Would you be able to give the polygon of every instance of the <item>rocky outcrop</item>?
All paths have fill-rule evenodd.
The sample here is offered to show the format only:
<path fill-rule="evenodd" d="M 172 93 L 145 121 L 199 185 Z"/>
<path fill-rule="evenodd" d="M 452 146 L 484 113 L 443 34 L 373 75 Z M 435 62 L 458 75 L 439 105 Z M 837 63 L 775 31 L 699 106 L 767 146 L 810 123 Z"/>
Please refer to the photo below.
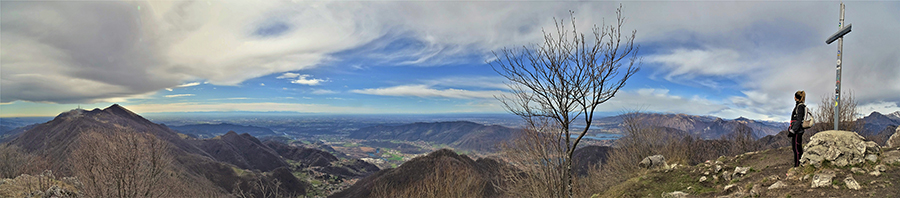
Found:
<path fill-rule="evenodd" d="M 660 167 L 668 167 L 668 166 L 665 161 L 665 157 L 662 155 L 652 155 L 654 156 L 649 156 L 644 158 L 639 164 L 640 167 L 648 169 L 654 169 Z"/>
<path fill-rule="evenodd" d="M 892 136 L 887 140 L 886 145 L 887 148 L 900 147 L 900 127 L 897 127 L 896 130 Z"/>
<path fill-rule="evenodd" d="M 812 136 L 809 143 L 805 146 L 803 155 L 800 161 L 803 166 L 812 165 L 816 167 L 821 167 L 822 163 L 829 162 L 833 165 L 840 167 L 859 164 L 869 160 L 877 160 L 877 157 L 880 153 L 880 148 L 877 143 L 871 141 L 867 141 L 857 133 L 848 131 L 837 131 L 831 130 L 818 133 Z"/>

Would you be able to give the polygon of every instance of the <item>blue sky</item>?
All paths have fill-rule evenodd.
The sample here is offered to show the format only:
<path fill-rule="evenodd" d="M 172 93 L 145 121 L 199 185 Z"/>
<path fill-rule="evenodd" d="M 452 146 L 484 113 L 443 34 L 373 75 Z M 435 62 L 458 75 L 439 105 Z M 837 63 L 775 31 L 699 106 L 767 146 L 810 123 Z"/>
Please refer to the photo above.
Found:
<path fill-rule="evenodd" d="M 492 59 L 491 51 L 541 42 L 541 28 L 553 30 L 553 18 L 569 20 L 569 10 L 574 11 L 578 28 L 585 31 L 593 24 L 611 23 L 620 2 L 504 2 L 442 1 L 438 2 L 380 1 L 239 1 L 15 2 L 3 1 L 0 25 L 0 116 L 52 116 L 75 107 L 102 108 L 116 102 L 139 113 L 210 111 L 288 111 L 308 113 L 368 114 L 393 113 L 504 113 L 495 95 L 506 93 L 505 81 L 485 63 Z M 624 2 L 625 30 L 638 30 L 636 42 L 641 46 L 642 68 L 613 99 L 600 107 L 601 111 L 613 113 L 634 110 L 781 121 L 789 117 L 793 91 L 806 90 L 813 108 L 821 97 L 830 97 L 834 90 L 835 45 L 826 45 L 823 40 L 837 30 L 839 2 L 637 2 Z M 900 2 L 847 2 L 846 22 L 855 25 L 844 44 L 843 89 L 852 91 L 859 104 L 860 115 L 875 111 L 886 113 L 900 110 L 900 26 Z"/>

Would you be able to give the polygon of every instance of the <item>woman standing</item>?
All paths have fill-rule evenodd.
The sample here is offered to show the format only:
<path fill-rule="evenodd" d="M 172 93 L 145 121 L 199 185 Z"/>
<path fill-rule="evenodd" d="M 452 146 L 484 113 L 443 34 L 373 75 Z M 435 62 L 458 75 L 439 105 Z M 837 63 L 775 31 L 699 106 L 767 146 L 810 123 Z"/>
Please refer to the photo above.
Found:
<path fill-rule="evenodd" d="M 800 165 L 799 161 L 801 156 L 803 152 L 802 144 L 802 140 L 803 134 L 805 130 L 802 125 L 802 123 L 806 114 L 805 96 L 805 92 L 803 90 L 795 92 L 794 98 L 796 103 L 794 108 L 792 112 L 789 131 L 788 136 L 792 138 L 792 145 L 794 157 L 794 167 L 798 167 Z"/>

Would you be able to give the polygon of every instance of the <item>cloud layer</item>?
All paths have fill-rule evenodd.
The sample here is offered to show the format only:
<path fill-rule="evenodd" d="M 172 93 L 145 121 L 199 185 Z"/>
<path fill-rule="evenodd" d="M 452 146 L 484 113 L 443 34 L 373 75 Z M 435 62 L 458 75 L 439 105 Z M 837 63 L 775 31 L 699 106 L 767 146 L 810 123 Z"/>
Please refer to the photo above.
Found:
<path fill-rule="evenodd" d="M 416 66 L 437 66 L 462 63 L 479 64 L 490 57 L 490 51 L 508 47 L 516 47 L 540 41 L 542 28 L 553 28 L 553 18 L 568 20 L 569 10 L 575 11 L 578 26 L 584 31 L 592 24 L 612 23 L 617 2 L 410 2 L 232 1 L 68 2 L 46 1 L 3 1 L 2 6 L 0 56 L 0 103 L 19 101 L 62 103 L 112 102 L 151 95 L 160 90 L 178 88 L 206 82 L 216 85 L 236 85 L 253 78 L 279 73 L 293 83 L 314 86 L 327 84 L 328 76 L 313 76 L 303 71 L 356 57 L 382 65 Z M 724 100 L 700 100 L 699 104 L 715 107 L 674 109 L 662 103 L 694 100 L 693 96 L 678 96 L 653 92 L 645 103 L 657 110 L 664 111 L 738 112 L 770 118 L 780 118 L 791 107 L 790 94 L 799 89 L 807 90 L 811 96 L 832 96 L 834 89 L 834 66 L 836 46 L 824 44 L 824 38 L 837 30 L 838 2 L 626 2 L 625 6 L 626 30 L 638 29 L 637 43 L 644 45 L 645 69 L 660 80 L 712 90 L 736 89 L 739 95 L 723 96 Z M 900 36 L 900 2 L 847 2 L 846 21 L 856 26 L 844 42 L 844 90 L 852 90 L 863 107 L 886 109 L 900 107 Z M 458 89 L 471 81 L 436 78 L 430 81 L 398 82 L 398 86 L 374 88 L 351 87 L 352 93 L 375 95 L 454 98 L 490 98 L 502 91 Z M 503 89 L 502 81 L 479 79 L 483 88 Z M 648 90 L 629 90 L 620 97 L 637 97 Z M 315 93 L 332 94 L 322 88 Z"/>

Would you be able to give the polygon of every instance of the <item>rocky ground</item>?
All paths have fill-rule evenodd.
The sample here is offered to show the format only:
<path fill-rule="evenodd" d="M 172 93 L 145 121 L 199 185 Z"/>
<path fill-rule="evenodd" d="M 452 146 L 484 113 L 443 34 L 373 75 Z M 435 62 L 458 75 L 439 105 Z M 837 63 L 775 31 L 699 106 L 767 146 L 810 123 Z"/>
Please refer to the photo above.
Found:
<path fill-rule="evenodd" d="M 843 166 L 835 166 L 827 160 L 820 164 L 807 164 L 798 168 L 793 167 L 791 147 L 780 148 L 748 153 L 730 157 L 723 157 L 693 166 L 670 164 L 646 171 L 640 175 L 612 188 L 603 194 L 595 195 L 599 197 L 900 197 L 900 148 L 878 148 L 876 161 L 866 159 L 860 163 Z M 873 153 L 864 147 L 862 153 Z M 848 156 L 851 154 L 839 153 L 838 156 Z M 859 156 L 865 158 L 865 154 Z"/>

